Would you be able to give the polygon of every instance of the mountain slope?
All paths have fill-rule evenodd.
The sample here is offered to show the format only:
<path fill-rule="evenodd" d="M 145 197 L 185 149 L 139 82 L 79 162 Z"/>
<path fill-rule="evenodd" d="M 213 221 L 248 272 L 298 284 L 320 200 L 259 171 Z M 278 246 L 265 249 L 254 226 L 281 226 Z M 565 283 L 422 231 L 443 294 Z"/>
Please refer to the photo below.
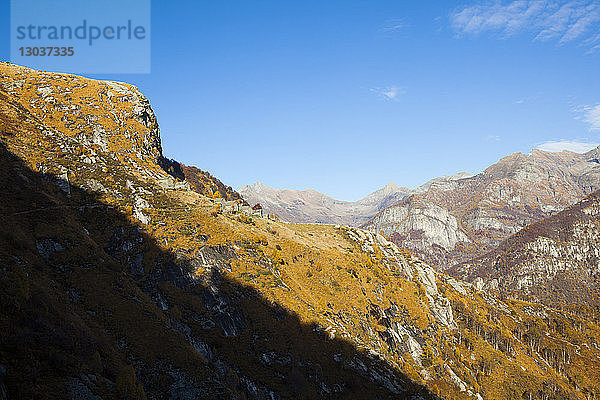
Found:
<path fill-rule="evenodd" d="M 482 257 L 459 265 L 449 270 L 451 274 L 476 283 L 480 287 L 499 291 L 503 293 L 538 300 L 554 306 L 573 305 L 587 305 L 593 308 L 598 306 L 600 298 L 600 192 L 597 191 L 574 205 L 557 214 L 526 227 L 501 243 L 499 247 Z"/>
<path fill-rule="evenodd" d="M 600 395 L 600 327 L 585 318 L 538 304 L 508 299 L 502 301 L 439 273 L 379 235 L 354 228 L 306 224 L 285 224 L 264 219 L 216 212 L 214 201 L 167 174 L 161 165 L 162 152 L 156 122 L 142 95 L 131 86 L 57 74 L 48 74 L 0 63 L 0 216 L 0 305 L 0 393 L 6 391 L 10 398 L 117 398 L 160 399 L 217 398 L 222 399 L 341 398 L 484 399 L 531 398 L 577 399 Z M 116 84 L 121 92 L 107 95 Z"/>
<path fill-rule="evenodd" d="M 529 224 L 553 214 L 600 188 L 600 166 L 598 162 L 599 148 L 585 154 L 578 154 L 570 152 L 552 153 L 536 150 L 528 155 L 517 153 L 504 158 L 476 176 L 440 182 L 433 182 L 424 192 L 415 194 L 381 211 L 362 227 L 377 232 L 382 231 L 397 244 L 410 250 L 432 264 L 444 268 L 482 255 L 494 248 L 503 240 Z"/>

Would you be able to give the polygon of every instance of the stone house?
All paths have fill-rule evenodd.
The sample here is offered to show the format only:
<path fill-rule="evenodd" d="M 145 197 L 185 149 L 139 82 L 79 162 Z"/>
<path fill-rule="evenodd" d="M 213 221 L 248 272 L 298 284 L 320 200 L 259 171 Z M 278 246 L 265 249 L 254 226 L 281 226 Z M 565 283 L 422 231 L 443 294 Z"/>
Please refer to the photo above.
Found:
<path fill-rule="evenodd" d="M 263 209 L 259 202 L 257 204 L 252 207 L 252 214 L 258 216 L 263 217 Z"/>
<path fill-rule="evenodd" d="M 224 204 L 223 211 L 229 213 L 235 213 L 240 211 L 240 205 L 238 202 L 234 201 L 225 201 Z"/>

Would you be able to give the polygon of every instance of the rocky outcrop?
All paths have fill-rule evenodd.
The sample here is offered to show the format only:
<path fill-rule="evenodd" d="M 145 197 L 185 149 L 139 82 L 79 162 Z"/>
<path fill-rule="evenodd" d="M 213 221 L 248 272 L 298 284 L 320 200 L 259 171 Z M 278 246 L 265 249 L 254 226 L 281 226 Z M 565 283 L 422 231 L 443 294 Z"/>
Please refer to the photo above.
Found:
<path fill-rule="evenodd" d="M 408 207 L 388 207 L 371 219 L 365 228 L 373 227 L 373 231 L 383 232 L 386 236 L 400 238 L 405 247 L 425 251 L 435 246 L 440 247 L 447 251 L 452 251 L 460 241 L 469 244 L 470 240 L 464 232 L 460 230 L 457 219 L 445 209 L 432 203 L 415 200 L 408 203 Z"/>
<path fill-rule="evenodd" d="M 88 375 L 82 374 L 78 377 L 72 377 L 68 380 L 67 385 L 67 394 L 69 399 L 76 400 L 103 400 L 100 396 L 95 395 L 93 389 L 97 389 L 98 384 L 97 377 L 93 375 Z"/>
<path fill-rule="evenodd" d="M 396 305 L 384 310 L 375 305 L 370 305 L 370 314 L 377 319 L 378 323 L 387 328 L 383 331 L 379 331 L 379 335 L 383 341 L 385 341 L 390 348 L 395 350 L 400 355 L 406 353 L 410 354 L 415 363 L 419 366 L 422 366 L 422 362 L 421 357 L 423 353 L 423 348 L 419 342 L 423 342 L 423 338 L 410 327 L 402 324 L 399 320 L 399 310 Z"/>
<path fill-rule="evenodd" d="M 146 134 L 141 136 L 141 140 L 137 147 L 141 154 L 156 160 L 162 155 L 162 150 L 161 141 L 157 119 L 151 106 L 147 98 L 135 87 L 131 85 L 117 82 L 112 82 L 108 81 L 106 84 L 108 88 L 105 93 L 109 101 L 109 107 L 111 101 L 130 103 L 129 107 L 123 112 L 119 118 L 132 118 L 148 130 Z M 137 135 L 132 137 L 135 139 Z"/>
<path fill-rule="evenodd" d="M 436 273 L 433 268 L 419 260 L 418 258 L 408 256 L 399 249 L 397 245 L 387 240 L 380 234 L 375 234 L 371 232 L 355 228 L 344 228 L 351 239 L 361 244 L 362 249 L 366 252 L 371 253 L 375 253 L 376 249 L 382 252 L 389 268 L 400 272 L 407 280 L 411 280 L 419 283 L 424 289 L 430 308 L 432 314 L 438 323 L 444 326 L 452 329 L 456 328 L 456 324 L 453 318 L 453 315 L 449 300 L 438 291 Z"/>

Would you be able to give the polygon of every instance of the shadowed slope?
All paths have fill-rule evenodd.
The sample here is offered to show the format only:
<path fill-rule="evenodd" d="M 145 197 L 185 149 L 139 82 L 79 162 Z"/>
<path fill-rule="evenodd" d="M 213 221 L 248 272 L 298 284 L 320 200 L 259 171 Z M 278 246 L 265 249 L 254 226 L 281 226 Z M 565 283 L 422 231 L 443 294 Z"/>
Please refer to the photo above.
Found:
<path fill-rule="evenodd" d="M 55 178 L 34 173 L 2 146 L 0 150 L 0 175 L 3 189 L 0 195 L 0 212 L 2 216 L 0 258 L 2 266 L 1 278 L 0 361 L 8 368 L 5 382 L 9 398 L 55 399 L 90 390 L 105 398 L 121 398 L 123 390 L 142 398 L 140 383 L 148 398 L 271 398 L 313 398 L 317 397 L 344 398 L 394 398 L 412 393 L 428 394 L 400 373 L 356 349 L 343 339 L 331 340 L 312 325 L 302 324 L 297 316 L 266 300 L 254 290 L 222 276 L 219 269 L 226 268 L 235 253 L 226 248 L 206 247 L 205 254 L 212 257 L 215 268 L 203 277 L 195 277 L 194 259 L 166 251 L 127 217 L 84 190 L 71 186 L 69 197 L 52 182 Z M 137 376 L 129 381 L 122 379 L 127 365 L 133 365 Z M 380 382 L 372 382 L 368 371 L 378 371 Z"/>

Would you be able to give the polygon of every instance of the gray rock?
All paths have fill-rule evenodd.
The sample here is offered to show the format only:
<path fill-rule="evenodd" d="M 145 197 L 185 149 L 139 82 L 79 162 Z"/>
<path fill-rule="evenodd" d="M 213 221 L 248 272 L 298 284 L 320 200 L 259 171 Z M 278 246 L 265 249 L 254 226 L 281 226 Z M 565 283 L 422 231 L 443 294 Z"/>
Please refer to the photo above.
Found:
<path fill-rule="evenodd" d="M 292 360 L 289 355 L 280 355 L 273 351 L 262 354 L 261 358 L 264 363 L 268 365 L 275 365 L 286 366 L 291 364 Z"/>
<path fill-rule="evenodd" d="M 422 250 L 427 250 L 434 246 L 438 246 L 447 251 L 452 251 L 459 242 L 471 242 L 466 234 L 459 229 L 459 224 L 455 216 L 451 215 L 447 210 L 432 203 L 426 202 L 410 203 L 387 208 L 379 213 L 366 224 L 365 228 L 378 232 L 383 231 L 386 236 L 394 233 L 408 236 L 412 247 Z"/>
<path fill-rule="evenodd" d="M 210 346 L 203 341 L 200 337 L 190 337 L 189 340 L 192 345 L 196 351 L 202 355 L 207 361 L 212 361 L 215 357 L 214 353 Z"/>
<path fill-rule="evenodd" d="M 133 208 L 133 213 L 134 217 L 138 219 L 142 223 L 146 225 L 150 223 L 150 217 L 144 214 L 142 211 L 150 207 L 149 202 L 141 197 L 136 196 Z"/>
<path fill-rule="evenodd" d="M 100 182 L 94 179 L 90 179 L 86 181 L 86 183 L 87 187 L 91 190 L 102 193 L 106 193 L 105 194 L 109 192 Z"/>
<path fill-rule="evenodd" d="M 8 398 L 7 392 L 4 381 L 5 381 L 6 373 L 6 368 L 4 365 L 0 364 L 0 400 L 7 400 Z"/>
<path fill-rule="evenodd" d="M 40 240 L 36 240 L 36 247 L 40 255 L 48 261 L 52 255 L 57 252 L 61 252 L 66 249 L 59 243 L 51 239 L 42 239 Z"/>
<path fill-rule="evenodd" d="M 60 173 L 56 178 L 55 184 L 59 187 L 59 189 L 66 193 L 69 198 L 71 195 L 71 191 L 69 179 L 69 175 L 67 171 L 64 172 Z"/>
<path fill-rule="evenodd" d="M 246 325 L 245 319 L 241 310 L 238 308 L 230 297 L 219 291 L 211 290 L 210 289 L 205 291 L 202 297 L 205 305 L 211 316 L 211 320 L 215 322 L 221 329 L 225 336 L 237 336 L 242 332 Z"/>
<path fill-rule="evenodd" d="M 144 267 L 143 265 L 144 253 L 139 253 L 134 256 L 130 257 L 129 256 L 129 261 L 130 269 L 131 273 L 136 276 L 140 276 L 144 274 Z"/>
<path fill-rule="evenodd" d="M 343 228 L 351 239 L 359 243 L 365 252 L 374 252 L 375 245 L 383 252 L 389 265 L 394 267 L 405 279 L 417 282 L 423 286 L 432 314 L 437 322 L 454 330 L 457 326 L 454 320 L 452 311 L 449 300 L 438 291 L 435 271 L 431 267 L 415 257 L 410 257 L 410 261 L 406 259 L 407 256 L 401 252 L 397 245 L 389 241 L 379 234 L 356 228 Z"/>
<path fill-rule="evenodd" d="M 182 371 L 173 371 L 169 374 L 173 380 L 169 387 L 169 400 L 195 400 L 206 395 L 206 394 L 196 382 Z"/>
<path fill-rule="evenodd" d="M 89 379 L 85 379 L 85 380 L 80 377 L 70 377 L 67 383 L 67 394 L 69 399 L 76 400 L 103 400 L 100 396 L 95 395 L 89 386 L 95 386 Z"/>
<path fill-rule="evenodd" d="M 396 378 L 392 370 L 379 368 L 369 362 L 369 365 L 359 358 L 355 356 L 348 364 L 349 367 L 370 380 L 384 387 L 392 393 L 398 395 L 404 393 L 405 389 L 401 383 Z"/>

